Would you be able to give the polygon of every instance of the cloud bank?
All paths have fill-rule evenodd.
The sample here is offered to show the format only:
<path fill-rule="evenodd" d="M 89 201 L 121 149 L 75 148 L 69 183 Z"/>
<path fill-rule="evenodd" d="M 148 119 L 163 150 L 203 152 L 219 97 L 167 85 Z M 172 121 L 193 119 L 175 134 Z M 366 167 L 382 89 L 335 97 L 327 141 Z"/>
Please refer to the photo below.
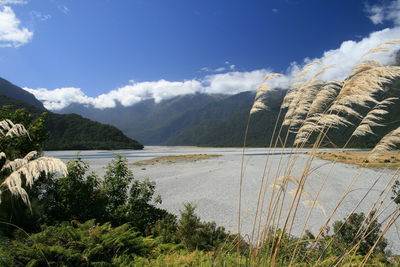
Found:
<path fill-rule="evenodd" d="M 232 72 L 210 75 L 206 76 L 202 79 L 195 79 L 183 81 L 171 81 L 163 80 L 147 82 L 135 82 L 96 97 L 87 97 L 80 88 L 70 87 L 51 90 L 43 88 L 34 89 L 24 88 L 27 91 L 35 95 L 35 97 L 42 101 L 45 107 L 50 110 L 59 110 L 73 103 L 78 103 L 91 106 L 102 109 L 107 108 L 113 108 L 119 103 L 124 106 L 129 106 L 146 99 L 153 99 L 157 102 L 180 95 L 199 93 L 214 94 L 236 94 L 240 92 L 255 90 L 265 75 L 271 71 L 263 69 L 247 72 Z M 288 81 L 287 77 L 283 77 L 278 80 L 276 80 L 274 86 L 287 87 Z"/>
<path fill-rule="evenodd" d="M 4 0 L 0 2 L 0 47 L 18 47 L 27 43 L 30 42 L 33 36 L 33 32 L 28 29 L 20 26 L 20 20 L 16 16 L 13 10 L 10 6 L 6 6 L 6 4 L 22 4 L 26 3 L 25 1 L 13 0 Z"/>
<path fill-rule="evenodd" d="M 214 72 L 225 71 L 225 73 L 215 73 L 207 75 L 201 79 L 195 79 L 183 81 L 170 81 L 164 80 L 144 82 L 132 82 L 127 85 L 96 97 L 87 97 L 80 88 L 70 87 L 51 90 L 44 88 L 33 89 L 23 88 L 33 94 L 41 101 L 48 110 L 59 110 L 73 103 L 78 103 L 102 109 L 115 107 L 119 103 L 124 106 L 130 106 L 140 101 L 152 98 L 157 102 L 180 95 L 199 93 L 216 94 L 235 94 L 246 91 L 255 91 L 265 75 L 272 71 L 268 69 L 262 69 L 244 72 L 235 71 L 235 66 L 226 61 L 224 69 L 208 69 L 203 71 L 213 70 Z M 394 28 L 387 28 L 373 33 L 359 41 L 348 40 L 342 43 L 339 48 L 324 52 L 312 75 L 325 66 L 333 65 L 333 67 L 327 70 L 320 78 L 327 81 L 334 80 L 344 80 L 357 63 L 364 59 L 375 59 L 386 65 L 394 63 L 394 54 L 400 47 L 393 47 L 392 53 L 378 53 L 364 57 L 366 52 L 384 42 L 393 40 L 400 39 L 400 0 L 395 0 L 388 6 L 377 6 L 367 7 L 368 16 L 373 23 L 381 23 L 385 21 L 393 21 Z M 302 63 L 293 62 L 288 68 L 285 75 L 269 81 L 271 88 L 287 88 L 292 78 L 301 68 L 305 64 L 313 59 L 306 58 Z"/>

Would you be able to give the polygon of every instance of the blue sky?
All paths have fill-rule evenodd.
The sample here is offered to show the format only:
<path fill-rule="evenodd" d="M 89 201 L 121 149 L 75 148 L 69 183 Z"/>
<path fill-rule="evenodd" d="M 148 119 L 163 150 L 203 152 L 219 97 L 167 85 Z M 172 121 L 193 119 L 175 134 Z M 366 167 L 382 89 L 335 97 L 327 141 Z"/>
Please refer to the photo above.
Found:
<path fill-rule="evenodd" d="M 305 58 L 319 58 L 324 52 L 337 49 L 347 40 L 359 42 L 374 32 L 398 27 L 395 20 L 389 16 L 390 10 L 384 10 L 391 5 L 398 5 L 400 1 L 320 0 L 180 0 L 0 0 L 0 76 L 20 86 L 36 89 L 41 88 L 48 90 L 71 88 L 78 91 L 86 99 L 136 84 L 148 82 L 147 86 L 160 86 L 155 82 L 163 80 L 174 89 L 173 82 L 198 81 L 203 84 L 233 73 L 251 73 L 258 70 L 262 75 L 266 70 L 286 73 L 293 62 L 303 63 Z M 11 12 L 18 24 L 12 24 L 20 31 L 14 39 L 3 36 L 1 16 Z M 198 83 L 190 86 L 197 89 Z M 256 75 L 249 75 L 256 80 Z"/>

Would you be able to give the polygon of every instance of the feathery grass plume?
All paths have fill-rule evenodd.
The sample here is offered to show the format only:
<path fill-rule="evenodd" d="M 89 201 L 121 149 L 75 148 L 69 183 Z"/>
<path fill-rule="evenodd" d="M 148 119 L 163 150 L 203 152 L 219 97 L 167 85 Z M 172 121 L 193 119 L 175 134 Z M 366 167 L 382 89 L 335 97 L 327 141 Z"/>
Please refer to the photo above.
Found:
<path fill-rule="evenodd" d="M 316 64 L 320 62 L 321 62 L 322 59 L 315 59 L 309 63 L 304 66 L 293 78 L 290 86 L 286 95 L 285 96 L 281 105 L 281 108 L 288 108 L 290 104 L 296 97 L 298 89 L 301 87 L 304 82 L 306 82 L 305 76 L 311 71 L 312 71 Z"/>
<path fill-rule="evenodd" d="M 29 205 L 30 204 L 27 192 L 24 190 L 22 183 L 22 176 L 25 180 L 25 186 L 30 187 L 32 186 L 34 181 L 43 173 L 47 174 L 52 173 L 59 173 L 63 175 L 67 175 L 67 168 L 65 164 L 60 160 L 55 158 L 44 157 L 40 157 L 31 161 L 24 159 L 17 159 L 13 161 L 6 163 L 3 169 L 8 168 L 13 172 L 8 176 L 7 176 L 0 186 L 10 191 L 12 195 L 19 196 L 21 197 L 25 204 Z"/>
<path fill-rule="evenodd" d="M 324 67 L 320 70 L 312 77 L 310 81 L 305 82 L 301 84 L 300 88 L 296 91 L 297 93 L 293 95 L 295 98 L 289 105 L 288 110 L 285 116 L 284 120 L 283 125 L 289 125 L 294 129 L 300 125 L 308 115 L 309 110 L 313 102 L 321 88 L 325 83 L 317 78 L 334 65 L 329 65 Z"/>
<path fill-rule="evenodd" d="M 8 120 L 4 120 L 0 121 L 0 136 L 11 137 L 16 137 L 26 135 L 29 137 L 29 133 L 28 132 L 22 124 L 15 124 L 10 120 L 6 119 Z"/>
<path fill-rule="evenodd" d="M 303 125 L 299 129 L 295 138 L 294 145 L 305 144 L 308 140 L 310 134 L 317 131 L 320 131 L 327 128 L 339 128 L 339 126 L 346 126 L 354 124 L 339 115 L 333 114 L 324 113 L 322 114 L 314 114 L 313 117 L 307 118 Z"/>
<path fill-rule="evenodd" d="M 386 45 L 392 45 L 399 44 L 400 42 L 400 40 L 390 40 L 392 41 L 388 41 L 381 44 L 376 47 L 371 49 L 366 52 L 363 56 L 369 55 L 375 53 L 384 52 L 388 52 L 392 50 L 391 48 Z"/>
<path fill-rule="evenodd" d="M 266 96 L 266 92 L 271 89 L 267 82 L 269 79 L 281 76 L 281 74 L 275 73 L 271 73 L 267 75 L 266 75 L 263 80 L 256 93 L 255 99 L 252 107 L 249 114 L 253 114 L 262 110 L 265 110 L 269 108 L 264 104 L 264 102 Z"/>
<path fill-rule="evenodd" d="M 280 190 L 278 191 L 285 192 L 286 185 L 290 182 L 296 186 L 300 186 L 300 182 L 295 176 L 291 175 L 287 175 L 277 178 L 276 182 L 271 184 L 269 188 Z M 322 204 L 315 199 L 311 194 L 304 190 L 301 190 L 301 195 L 306 198 L 306 199 L 302 201 L 303 206 L 308 207 L 309 207 L 313 205 L 321 209 L 325 215 L 325 209 Z M 287 192 L 287 195 L 288 194 L 294 197 L 296 194 L 297 189 L 293 189 L 293 190 Z"/>
<path fill-rule="evenodd" d="M 24 203 L 30 206 L 28 195 L 22 184 L 23 179 L 25 179 L 25 186 L 31 187 L 34 181 L 39 177 L 41 173 L 49 174 L 50 173 L 60 173 L 66 176 L 67 172 L 67 168 L 61 160 L 53 158 L 43 157 L 36 158 L 38 154 L 36 151 L 31 151 L 23 158 L 18 158 L 11 161 L 7 161 L 5 152 L 0 152 L 0 178 L 2 181 L 0 185 L 0 195 L 3 190 L 9 190 L 12 195 L 21 197 Z M 7 119 L 0 121 L 0 137 L 10 137 L 27 136 L 30 138 L 27 129 L 21 124 L 15 124 L 10 120 Z"/>
<path fill-rule="evenodd" d="M 336 98 L 341 89 L 343 85 L 343 82 L 339 81 L 328 81 L 322 88 L 318 93 L 316 96 L 309 109 L 309 114 L 310 118 L 313 114 L 324 112 L 335 98 Z"/>
<path fill-rule="evenodd" d="M 306 199 L 308 200 L 304 200 L 301 202 L 304 207 L 316 207 L 320 209 L 325 216 L 326 214 L 326 210 L 324 206 L 318 201 L 315 199 Z"/>
<path fill-rule="evenodd" d="M 400 66 L 374 66 L 370 65 L 367 69 L 353 74 L 345 81 L 342 89 L 337 97 L 337 101 L 340 102 L 340 100 L 346 96 L 357 95 L 370 96 L 379 91 L 383 91 L 383 85 L 390 82 L 395 78 L 400 76 Z M 359 66 L 356 66 L 356 71 Z"/>
<path fill-rule="evenodd" d="M 338 114 L 348 114 L 360 118 L 360 115 L 354 110 L 353 105 L 357 105 L 365 107 L 369 107 L 369 103 L 377 103 L 373 96 L 376 93 L 383 90 L 383 86 L 391 81 L 395 78 L 400 76 L 400 67 L 396 66 L 376 66 L 365 63 L 360 63 L 369 66 L 362 71 L 361 72 L 359 66 L 356 66 L 352 73 L 352 76 L 345 81 L 342 89 L 330 108 L 330 112 L 335 112 Z"/>
<path fill-rule="evenodd" d="M 386 135 L 382 138 L 374 148 L 372 151 L 372 155 L 373 154 L 377 152 L 385 152 L 390 151 L 396 148 L 400 143 L 400 127 L 397 128 Z"/>
<path fill-rule="evenodd" d="M 398 98 L 391 97 L 393 98 L 388 98 L 380 102 L 364 117 L 359 125 L 352 134 L 352 136 L 363 136 L 369 134 L 375 134 L 372 129 L 371 127 L 374 127 L 385 126 L 377 122 L 383 119 L 383 115 L 385 115 L 389 112 L 384 109 L 385 108 L 394 103 L 394 101 L 398 100 Z"/>
<path fill-rule="evenodd" d="M 299 92 L 298 99 L 292 102 L 294 107 L 287 112 L 288 116 L 284 119 L 289 121 L 285 124 L 290 124 L 292 130 L 298 126 L 303 122 L 307 115 L 310 107 L 318 92 L 323 83 L 316 81 L 305 84 Z"/>

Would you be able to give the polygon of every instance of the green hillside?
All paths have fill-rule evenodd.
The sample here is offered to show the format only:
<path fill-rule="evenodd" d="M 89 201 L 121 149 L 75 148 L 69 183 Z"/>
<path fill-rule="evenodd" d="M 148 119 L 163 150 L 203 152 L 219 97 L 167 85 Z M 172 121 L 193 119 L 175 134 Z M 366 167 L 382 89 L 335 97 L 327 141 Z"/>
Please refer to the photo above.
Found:
<path fill-rule="evenodd" d="M 5 95 L 11 98 L 22 101 L 23 102 L 34 106 L 40 109 L 45 110 L 42 103 L 38 100 L 30 93 L 26 91 L 6 80 L 2 78 L 0 78 L 0 94 Z"/>
<path fill-rule="evenodd" d="M 61 115 L 50 112 L 46 112 L 44 116 L 46 121 L 46 127 L 50 135 L 44 144 L 44 150 L 72 150 L 101 149 L 141 149 L 144 147 L 140 143 L 127 137 L 119 130 L 113 126 L 101 124 L 101 123 L 92 121 L 75 114 Z M 0 95 L 0 106 L 10 105 L 14 109 L 24 108 L 24 109 L 35 117 L 41 116 L 44 110 L 16 99 L 11 98 L 4 95 Z"/>

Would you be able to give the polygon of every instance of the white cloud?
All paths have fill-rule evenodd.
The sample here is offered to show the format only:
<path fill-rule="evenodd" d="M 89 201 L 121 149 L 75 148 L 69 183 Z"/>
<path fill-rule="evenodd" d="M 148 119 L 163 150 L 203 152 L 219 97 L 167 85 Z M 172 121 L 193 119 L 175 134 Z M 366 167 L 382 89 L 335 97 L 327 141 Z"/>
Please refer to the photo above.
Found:
<path fill-rule="evenodd" d="M 31 10 L 30 15 L 33 18 L 31 19 L 42 21 L 47 21 L 45 20 L 51 19 L 51 15 L 49 14 L 42 14 L 41 12 L 37 11 L 32 11 Z"/>
<path fill-rule="evenodd" d="M 70 87 L 51 90 L 43 88 L 36 89 L 24 88 L 27 91 L 35 95 L 35 97 L 42 101 L 45 107 L 50 110 L 59 110 L 73 103 L 78 103 L 86 105 L 90 105 L 101 109 L 114 107 L 119 103 L 124 106 L 130 106 L 140 101 L 153 98 L 157 102 L 180 95 L 199 93 L 206 93 L 211 94 L 215 93 L 234 94 L 245 91 L 255 91 L 263 78 L 270 71 L 266 70 L 257 70 L 248 72 L 231 72 L 220 74 L 209 75 L 200 80 L 196 79 L 181 81 L 171 81 L 163 80 L 148 82 L 140 82 L 132 83 L 96 97 L 87 97 L 80 88 Z M 285 84 L 287 87 L 287 80 Z"/>
<path fill-rule="evenodd" d="M 218 72 L 222 72 L 226 70 L 226 68 L 224 67 L 221 67 L 217 68 L 213 71 Z"/>
<path fill-rule="evenodd" d="M 59 4 L 58 9 L 65 14 L 67 14 L 71 11 L 70 10 L 67 6 L 63 5 L 60 5 Z"/>
<path fill-rule="evenodd" d="M 29 2 L 26 0 L 0 0 L 0 5 L 5 5 L 20 4 L 26 4 Z"/>
<path fill-rule="evenodd" d="M 272 11 L 274 13 L 278 13 L 279 11 L 277 8 L 273 8 Z"/>
<path fill-rule="evenodd" d="M 218 67 L 216 68 L 204 67 L 200 69 L 200 71 L 205 72 L 214 73 L 218 73 L 226 71 L 231 71 L 235 70 L 236 66 L 235 64 L 231 64 L 229 61 L 225 61 L 224 64 L 225 66 Z"/>
<path fill-rule="evenodd" d="M 33 36 L 33 32 L 24 27 L 20 27 L 20 20 L 16 16 L 12 8 L 8 6 L 3 6 L 0 10 L 0 47 L 17 47 L 23 45 L 27 43 L 31 40 Z"/>
<path fill-rule="evenodd" d="M 338 49 L 331 50 L 324 52 L 321 62 L 316 66 L 316 70 L 329 65 L 333 65 L 333 67 L 327 70 L 320 78 L 324 80 L 342 80 L 346 78 L 357 63 L 366 58 L 379 60 L 382 64 L 386 65 L 394 63 L 394 53 L 399 49 L 399 45 L 391 47 L 394 49 L 389 53 L 377 53 L 364 57 L 365 53 L 371 49 L 376 47 L 384 42 L 393 40 L 400 39 L 400 27 L 396 27 L 391 29 L 386 29 L 379 31 L 373 33 L 359 41 L 344 41 Z M 304 62 L 310 61 L 309 59 Z"/>
<path fill-rule="evenodd" d="M 369 14 L 369 17 L 371 21 L 375 24 L 380 24 L 384 22 L 385 21 L 391 21 L 396 25 L 400 25 L 400 0 L 397 0 L 393 1 L 389 4 L 384 5 L 380 5 L 366 6 L 366 9 Z"/>
<path fill-rule="evenodd" d="M 262 69 L 248 72 L 230 72 L 219 74 L 210 75 L 205 77 L 203 81 L 203 88 L 201 92 L 211 94 L 235 94 L 246 91 L 255 91 L 265 76 L 267 74 L 271 72 L 270 70 Z M 276 87 L 285 88 L 289 85 L 288 80 L 289 80 L 286 76 L 280 77 L 282 78 L 271 80 L 270 84 L 272 87 Z"/>
<path fill-rule="evenodd" d="M 73 103 L 90 104 L 93 102 L 93 98 L 91 98 L 85 95 L 80 88 L 70 87 L 65 87 L 67 88 L 62 88 L 50 90 L 43 88 L 39 88 L 34 90 L 27 88 L 22 88 L 35 95 L 35 97 L 42 101 L 47 109 L 52 110 L 58 110 L 68 106 Z"/>

